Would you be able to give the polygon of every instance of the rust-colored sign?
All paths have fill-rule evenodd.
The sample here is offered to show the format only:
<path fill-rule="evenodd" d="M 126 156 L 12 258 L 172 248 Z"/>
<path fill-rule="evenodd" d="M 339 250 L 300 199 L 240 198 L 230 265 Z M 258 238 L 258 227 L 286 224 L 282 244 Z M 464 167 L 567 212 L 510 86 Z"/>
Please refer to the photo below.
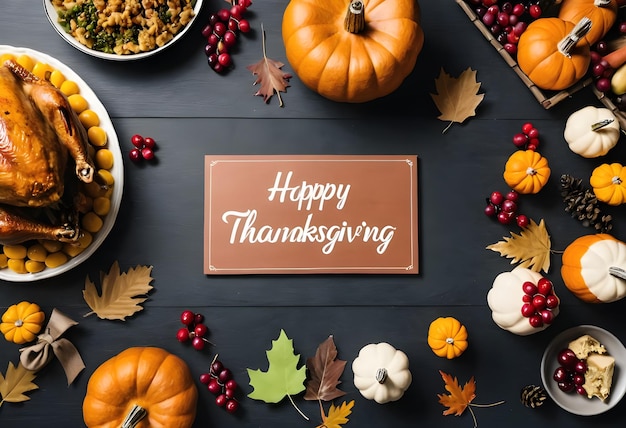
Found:
<path fill-rule="evenodd" d="M 353 273 L 418 274 L 417 169 L 417 156 L 383 155 L 346 156 L 320 155 L 215 156 L 207 155 L 205 161 L 204 274 L 270 274 Z"/>

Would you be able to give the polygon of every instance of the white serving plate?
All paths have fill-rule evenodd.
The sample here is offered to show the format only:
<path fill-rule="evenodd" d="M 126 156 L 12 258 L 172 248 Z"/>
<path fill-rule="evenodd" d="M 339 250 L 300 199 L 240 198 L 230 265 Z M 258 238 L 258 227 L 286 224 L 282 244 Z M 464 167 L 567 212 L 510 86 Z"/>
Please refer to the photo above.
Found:
<path fill-rule="evenodd" d="M 619 339 L 609 332 L 599 327 L 590 325 L 581 325 L 564 331 L 555 337 L 545 350 L 541 363 L 541 375 L 544 388 L 555 403 L 565 410 L 573 414 L 587 416 L 596 415 L 608 411 L 620 402 L 626 392 L 626 373 L 623 365 L 626 360 L 626 349 Z M 558 366 L 557 355 L 561 350 L 566 348 L 570 342 L 585 334 L 588 334 L 598 340 L 606 349 L 608 355 L 615 357 L 615 368 L 610 395 L 605 403 L 596 397 L 591 399 L 573 392 L 567 393 L 560 390 L 552 377 L 554 372 Z"/>
<path fill-rule="evenodd" d="M 77 41 L 71 34 L 67 33 L 64 29 L 58 22 L 58 15 L 56 10 L 50 0 L 43 0 L 44 8 L 47 17 L 52 26 L 63 39 L 72 46 L 82 52 L 95 57 L 108 60 L 119 61 L 132 61 L 142 59 L 156 54 L 166 49 L 174 44 L 184 36 L 189 30 L 199 15 L 204 0 L 197 0 L 194 9 L 194 16 L 189 23 L 178 32 L 175 37 L 163 46 L 151 51 L 127 55 L 120 55 L 101 52 L 91 49 Z"/>
<path fill-rule="evenodd" d="M 11 53 L 17 56 L 24 54 L 39 62 L 45 63 L 62 72 L 66 79 L 76 82 L 80 89 L 80 93 L 87 101 L 90 109 L 97 113 L 100 120 L 100 127 L 104 129 L 107 135 L 107 148 L 113 153 L 114 165 L 110 171 L 114 179 L 114 184 L 111 199 L 111 207 L 109 212 L 103 220 L 103 226 L 94 236 L 91 244 L 82 252 L 64 264 L 56 268 L 47 268 L 38 273 L 18 274 L 7 268 L 0 270 L 0 280 L 19 282 L 30 282 L 56 276 L 68 271 L 83 262 L 91 256 L 103 242 L 111 230 L 116 220 L 121 202 L 124 180 L 123 160 L 118 138 L 110 118 L 105 108 L 90 87 L 70 68 L 58 60 L 46 54 L 28 48 L 0 45 L 0 54 Z"/>

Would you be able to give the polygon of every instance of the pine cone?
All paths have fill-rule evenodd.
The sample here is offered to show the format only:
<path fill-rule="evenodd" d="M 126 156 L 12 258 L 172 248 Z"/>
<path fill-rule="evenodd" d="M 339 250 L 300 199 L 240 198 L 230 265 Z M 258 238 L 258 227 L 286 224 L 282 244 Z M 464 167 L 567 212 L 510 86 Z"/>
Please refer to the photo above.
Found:
<path fill-rule="evenodd" d="M 566 174 L 561 176 L 561 195 L 566 205 L 565 211 L 571 214 L 572 217 L 578 220 L 586 227 L 593 227 L 597 233 L 608 233 L 612 228 L 612 217 L 602 213 L 599 207 L 600 203 L 592 190 L 584 187 L 581 180 Z"/>
<path fill-rule="evenodd" d="M 521 391 L 521 401 L 526 407 L 535 408 L 541 406 L 547 398 L 547 394 L 544 388 L 540 386 L 534 385 L 528 385 L 523 387 Z"/>

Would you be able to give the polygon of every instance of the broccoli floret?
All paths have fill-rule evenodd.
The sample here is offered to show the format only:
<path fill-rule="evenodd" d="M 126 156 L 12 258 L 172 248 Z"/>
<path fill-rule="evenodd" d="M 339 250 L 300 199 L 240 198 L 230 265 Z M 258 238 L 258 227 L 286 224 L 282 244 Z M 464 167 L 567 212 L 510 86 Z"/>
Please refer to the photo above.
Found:
<path fill-rule="evenodd" d="M 111 34 L 107 33 L 103 31 L 96 35 L 93 46 L 93 50 L 101 51 L 107 53 L 114 53 L 113 48 L 115 45 L 115 37 Z"/>

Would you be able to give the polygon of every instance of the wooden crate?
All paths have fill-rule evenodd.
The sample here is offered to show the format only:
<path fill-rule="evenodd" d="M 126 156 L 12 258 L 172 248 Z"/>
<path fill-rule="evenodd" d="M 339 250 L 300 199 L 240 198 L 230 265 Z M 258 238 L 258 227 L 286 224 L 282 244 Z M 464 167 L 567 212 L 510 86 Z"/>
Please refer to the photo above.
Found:
<path fill-rule="evenodd" d="M 554 91 L 545 91 L 537 87 L 523 71 L 519 67 L 516 61 L 495 38 L 472 9 L 470 5 L 467 4 L 465 0 L 455 0 L 460 7 L 464 10 L 471 22 L 475 25 L 485 38 L 497 51 L 508 65 L 518 76 L 544 108 L 548 109 L 582 89 L 588 86 L 593 86 L 593 77 L 584 78 L 577 83 L 566 89 L 558 92 Z"/>

